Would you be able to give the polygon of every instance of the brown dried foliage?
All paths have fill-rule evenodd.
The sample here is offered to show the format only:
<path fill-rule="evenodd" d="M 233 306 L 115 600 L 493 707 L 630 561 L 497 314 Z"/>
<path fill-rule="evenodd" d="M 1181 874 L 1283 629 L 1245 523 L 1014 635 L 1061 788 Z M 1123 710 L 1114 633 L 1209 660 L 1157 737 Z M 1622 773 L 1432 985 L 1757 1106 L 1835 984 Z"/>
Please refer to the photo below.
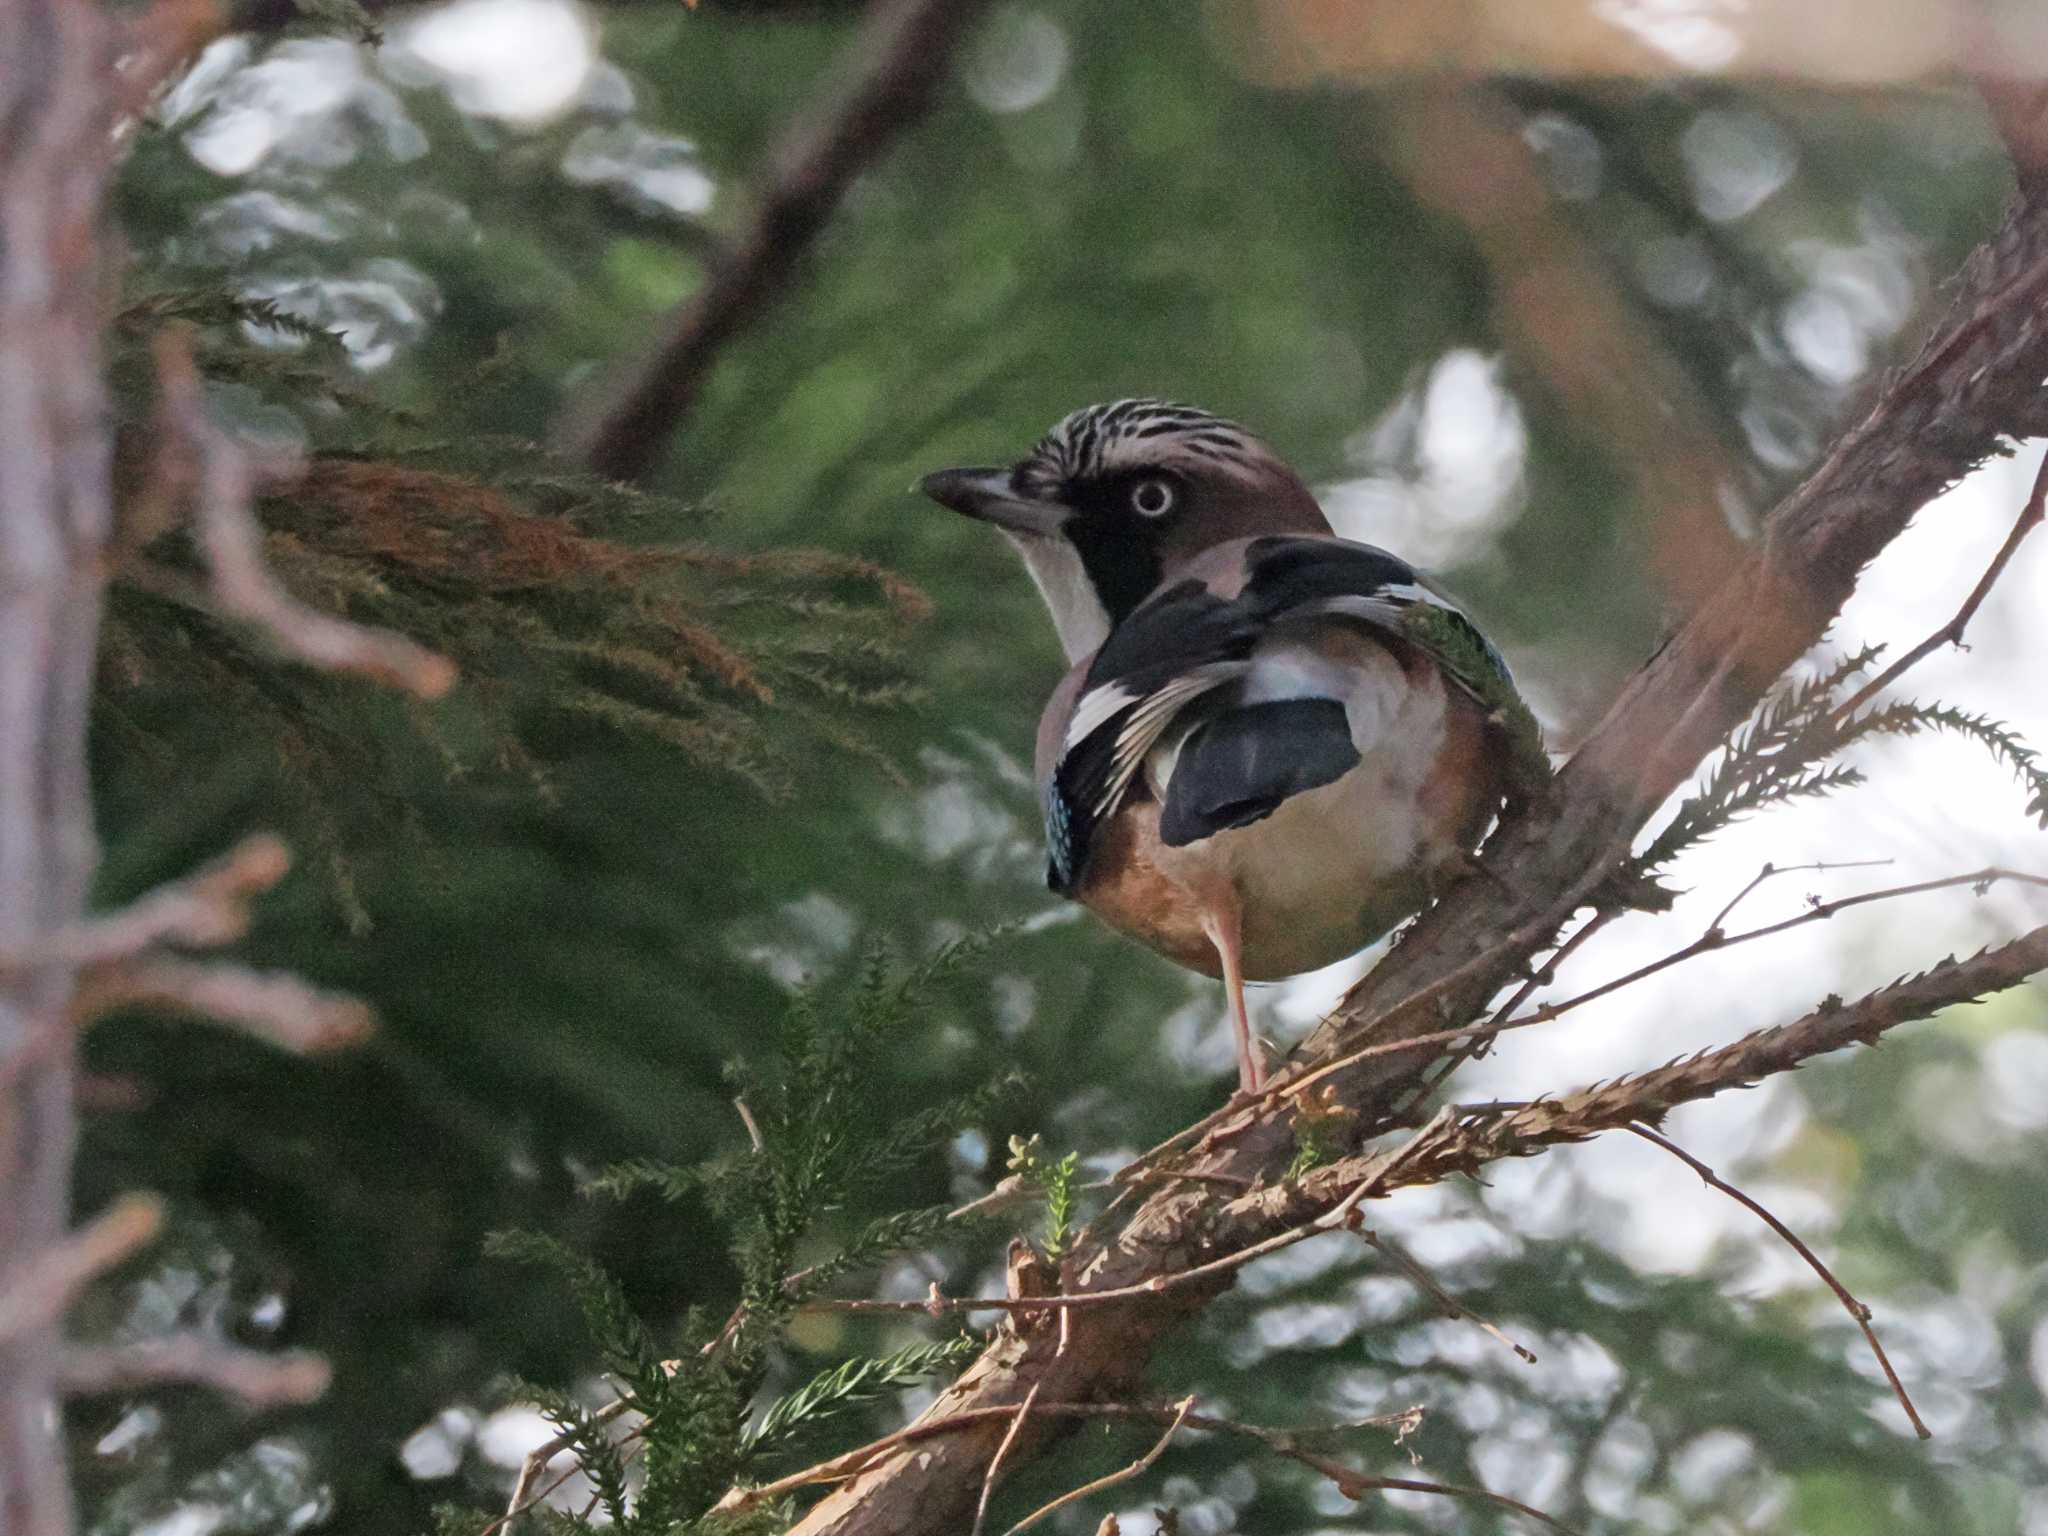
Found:
<path fill-rule="evenodd" d="M 547 796 L 554 792 L 541 740 L 564 723 L 657 740 L 684 752 L 697 768 L 737 776 L 773 798 L 791 792 L 795 749 L 804 739 L 896 767 L 871 738 L 864 715 L 914 702 L 901 641 L 929 609 L 923 593 L 872 562 L 816 550 L 730 552 L 699 542 L 649 542 L 646 533 L 697 522 L 694 512 L 576 475 L 524 445 L 508 445 L 490 473 L 427 461 L 319 457 L 261 501 L 265 555 L 278 580 L 308 606 L 403 633 L 455 661 L 469 686 L 443 711 L 416 704 L 403 713 L 407 729 L 437 752 L 451 776 L 502 773 Z M 270 753 L 352 911 L 346 866 L 353 804 L 388 818 L 391 738 L 366 725 L 364 696 L 342 680 L 296 672 L 285 686 L 279 665 L 172 580 L 124 585 L 122 574 L 197 569 L 183 532 L 154 527 L 116 575 L 103 640 L 101 719 L 130 749 L 169 754 L 158 712 L 180 697 L 204 697 Z"/>

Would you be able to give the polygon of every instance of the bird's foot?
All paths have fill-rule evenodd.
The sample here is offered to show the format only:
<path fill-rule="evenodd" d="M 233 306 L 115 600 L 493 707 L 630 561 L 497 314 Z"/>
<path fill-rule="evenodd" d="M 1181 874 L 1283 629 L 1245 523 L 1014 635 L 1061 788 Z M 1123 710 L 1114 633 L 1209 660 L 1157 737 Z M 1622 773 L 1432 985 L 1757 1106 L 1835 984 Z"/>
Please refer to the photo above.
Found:
<path fill-rule="evenodd" d="M 1228 1107 L 1235 1108 L 1251 1104 L 1263 1099 L 1270 1077 L 1265 1064 L 1263 1042 L 1255 1036 L 1245 1042 L 1239 1053 L 1237 1089 L 1228 1102 Z"/>

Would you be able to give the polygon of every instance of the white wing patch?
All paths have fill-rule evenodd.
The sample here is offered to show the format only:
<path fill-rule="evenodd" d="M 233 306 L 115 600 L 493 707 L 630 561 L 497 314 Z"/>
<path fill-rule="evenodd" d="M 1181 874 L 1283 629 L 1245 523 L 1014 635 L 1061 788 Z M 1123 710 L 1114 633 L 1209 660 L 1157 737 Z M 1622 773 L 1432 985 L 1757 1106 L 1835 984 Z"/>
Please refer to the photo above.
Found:
<path fill-rule="evenodd" d="M 1080 700 L 1070 721 L 1063 742 L 1062 755 L 1072 750 L 1116 714 L 1138 700 L 1139 695 L 1113 682 L 1090 690 Z"/>
<path fill-rule="evenodd" d="M 1144 698 L 1119 730 L 1112 751 L 1109 771 L 1090 811 L 1097 816 L 1107 815 L 1122 797 L 1133 777 L 1182 709 L 1198 697 L 1245 675 L 1251 664 L 1245 660 L 1227 660 L 1201 665 L 1178 675 Z M 1068 736 L 1069 749 L 1134 700 L 1132 695 L 1117 685 L 1107 685 L 1084 698 Z M 1082 713 L 1100 697 L 1115 695 L 1115 700 L 1092 712 L 1094 721 L 1089 731 L 1081 729 Z"/>

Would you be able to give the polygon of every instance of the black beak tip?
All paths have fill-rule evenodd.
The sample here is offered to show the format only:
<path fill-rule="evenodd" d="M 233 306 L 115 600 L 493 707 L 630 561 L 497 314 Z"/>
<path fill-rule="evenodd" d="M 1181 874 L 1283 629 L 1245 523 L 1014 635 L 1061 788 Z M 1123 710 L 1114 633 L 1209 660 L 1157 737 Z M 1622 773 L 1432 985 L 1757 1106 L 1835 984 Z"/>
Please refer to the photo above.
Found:
<path fill-rule="evenodd" d="M 986 488 L 995 471 L 979 468 L 949 468 L 931 472 L 921 477 L 911 489 L 956 512 L 974 515 L 986 497 Z"/>

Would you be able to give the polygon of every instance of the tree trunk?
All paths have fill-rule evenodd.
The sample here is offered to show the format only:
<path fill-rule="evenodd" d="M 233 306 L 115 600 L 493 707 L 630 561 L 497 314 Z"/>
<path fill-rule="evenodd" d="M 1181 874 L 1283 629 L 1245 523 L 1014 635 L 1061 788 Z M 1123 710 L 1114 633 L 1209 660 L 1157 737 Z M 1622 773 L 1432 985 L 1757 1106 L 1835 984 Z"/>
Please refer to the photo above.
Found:
<path fill-rule="evenodd" d="M 85 0 L 0 0 L 0 958 L 0 1267 L 0 1284 L 19 1279 L 67 1233 L 74 1136 L 75 1039 L 66 1014 L 75 978 L 60 966 L 35 964 L 38 941 L 81 916 L 96 856 L 87 775 L 87 723 L 100 610 L 101 559 L 110 524 L 107 415 L 98 360 L 101 289 L 97 223 L 107 165 L 113 81 L 105 22 Z M 0 1530 L 11 1536 L 64 1536 L 71 1528 L 71 1504 L 55 1376 L 60 1335 L 53 1320 L 0 1341 Z"/>

